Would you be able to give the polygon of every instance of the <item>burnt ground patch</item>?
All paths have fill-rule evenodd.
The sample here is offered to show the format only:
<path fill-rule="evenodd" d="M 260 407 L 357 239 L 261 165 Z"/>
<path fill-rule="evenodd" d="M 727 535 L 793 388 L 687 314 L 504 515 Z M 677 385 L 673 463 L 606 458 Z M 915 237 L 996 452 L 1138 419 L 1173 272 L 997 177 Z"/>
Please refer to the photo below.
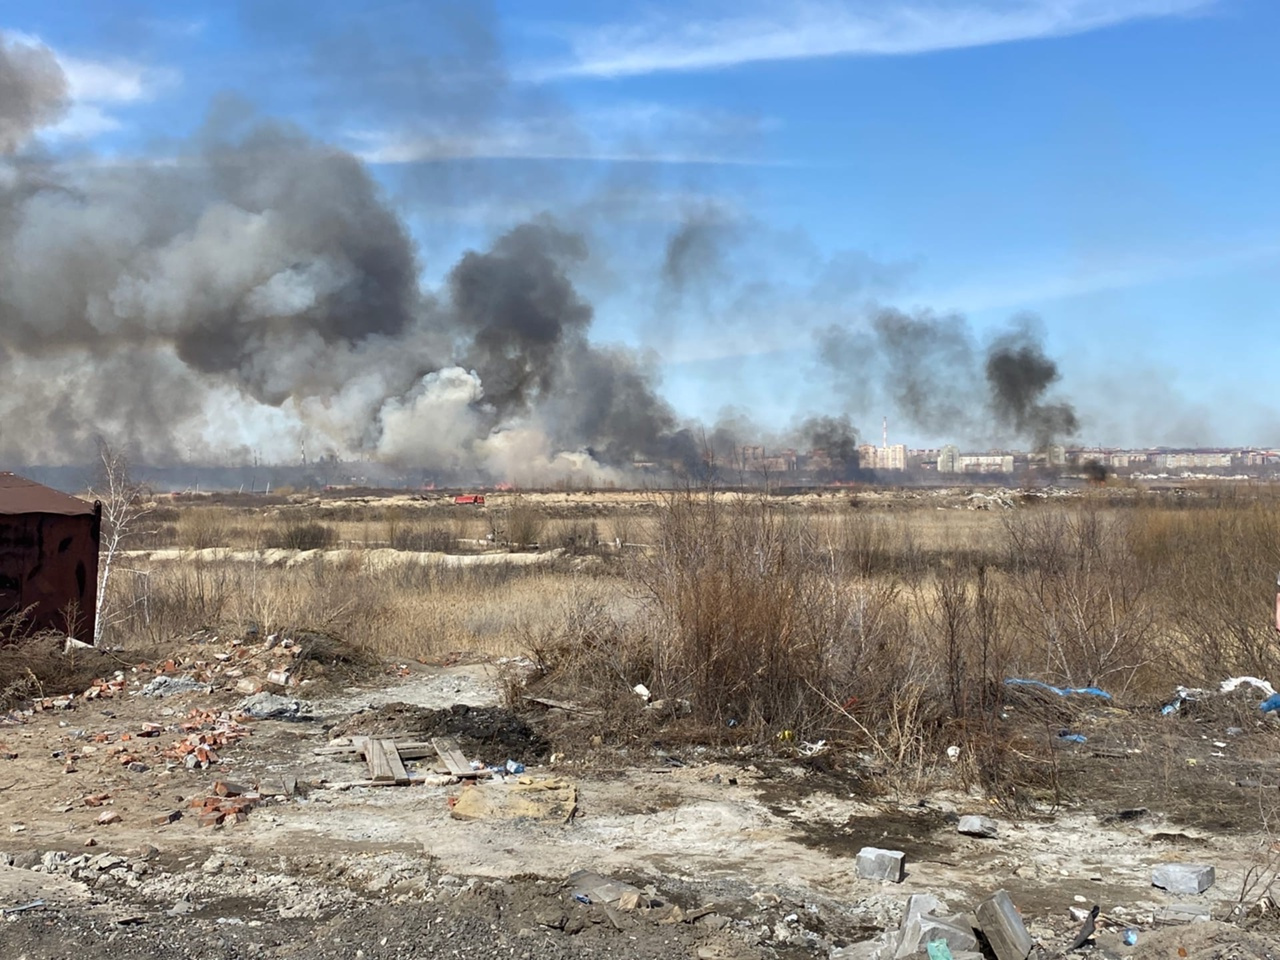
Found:
<path fill-rule="evenodd" d="M 489 763 L 510 759 L 525 763 L 540 761 L 550 753 L 550 744 L 528 721 L 514 711 L 500 707 L 482 707 L 459 704 L 443 709 L 430 709 L 399 702 L 359 711 L 330 730 L 332 736 L 370 736 L 425 740 L 437 737 L 453 737 L 466 755 L 484 757 Z"/>

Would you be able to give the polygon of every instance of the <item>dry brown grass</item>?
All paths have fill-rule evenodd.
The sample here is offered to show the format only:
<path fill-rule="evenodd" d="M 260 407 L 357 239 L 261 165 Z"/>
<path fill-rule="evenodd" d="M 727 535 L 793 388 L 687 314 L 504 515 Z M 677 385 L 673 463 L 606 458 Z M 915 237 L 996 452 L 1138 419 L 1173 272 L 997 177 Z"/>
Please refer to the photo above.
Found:
<path fill-rule="evenodd" d="M 1272 620 L 1275 570 L 1280 569 L 1280 501 L 1267 495 L 1188 500 L 1108 493 L 1048 502 L 1029 501 L 1010 511 L 939 510 L 929 498 L 869 501 L 844 494 L 795 498 L 688 491 L 675 494 L 493 496 L 485 508 L 456 507 L 445 499 L 177 506 L 154 511 L 138 546 L 259 550 L 315 526 L 332 546 L 290 566 L 248 561 L 145 561 L 124 563 L 112 588 L 126 613 L 110 642 L 151 647 L 199 629 L 323 630 L 389 660 L 430 659 L 458 649 L 494 655 L 533 653 L 543 666 L 547 693 L 594 703 L 602 732 L 618 736 L 655 721 L 704 740 L 775 742 L 780 733 L 856 744 L 905 777 L 924 777 L 947 743 L 966 743 L 961 774 L 998 795 L 1017 796 L 1017 771 L 1035 752 L 1001 724 L 1010 675 L 1074 686 L 1101 685 L 1128 702 L 1156 706 L 1179 684 L 1206 686 L 1234 674 L 1280 677 Z M 638 683 L 690 713 L 643 714 L 631 687 Z M 520 567 L 535 543 L 564 552 L 554 562 Z M 485 551 L 503 562 L 493 566 L 448 566 L 443 553 L 462 563 Z M 1057 776 L 1048 766 L 1024 774 L 1031 779 Z"/>

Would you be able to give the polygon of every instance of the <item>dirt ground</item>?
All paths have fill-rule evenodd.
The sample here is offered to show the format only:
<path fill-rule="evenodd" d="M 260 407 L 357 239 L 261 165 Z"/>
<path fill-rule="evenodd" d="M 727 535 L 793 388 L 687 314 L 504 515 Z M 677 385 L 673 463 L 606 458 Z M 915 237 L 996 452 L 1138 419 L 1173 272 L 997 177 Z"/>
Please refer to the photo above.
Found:
<path fill-rule="evenodd" d="M 401 668 L 359 688 L 289 687 L 287 696 L 307 698 L 294 719 L 251 720 L 228 713 L 244 696 L 206 650 L 210 690 L 155 697 L 140 694 L 153 669 L 125 670 L 115 687 L 0 723 L 0 957 L 160 958 L 641 957 L 838 957 L 900 923 L 908 895 L 927 892 L 962 913 L 999 888 L 1009 891 L 1047 957 L 1068 945 L 1079 926 L 1068 910 L 1099 904 L 1102 914 L 1092 956 L 1280 958 L 1280 927 L 1265 896 L 1280 867 L 1280 853 L 1269 829 L 1277 797 L 1276 731 L 1242 709 L 1186 711 L 1172 719 L 1096 709 L 1073 718 L 1088 742 L 1062 746 L 1060 772 L 1067 794 L 1015 818 L 958 785 L 920 795 L 874 786 L 874 772 L 838 773 L 811 762 L 695 747 L 606 751 L 556 739 L 554 710 L 513 715 L 499 700 L 511 663 Z M 408 762 L 411 786 L 370 786 L 363 760 L 315 752 L 343 735 L 399 736 L 409 739 L 454 734 L 469 757 L 495 768 L 519 759 L 525 772 L 468 787 L 437 771 L 435 759 Z M 497 800 L 551 783 L 575 792 L 573 818 L 457 819 L 450 806 L 468 789 Z M 1151 886 L 1152 867 L 1175 861 L 1213 864 L 1217 882 L 1201 896 L 1175 896 Z M 908 876 L 899 884 L 859 879 L 853 857 L 865 845 L 905 851 Z M 241 817 L 202 826 L 201 803 L 219 797 L 218 782 L 257 788 L 262 797 Z M 616 902 L 584 894 L 579 869 L 631 884 L 637 896 Z M 1001 823 L 994 840 L 960 836 L 956 816 L 984 812 Z M 1195 905 L 1215 921 L 1172 926 L 1156 923 L 1160 909 L 1173 904 Z M 216 756 L 205 770 L 176 745 L 206 736 Z M 1120 939 L 1128 927 L 1138 932 L 1136 946 Z"/>

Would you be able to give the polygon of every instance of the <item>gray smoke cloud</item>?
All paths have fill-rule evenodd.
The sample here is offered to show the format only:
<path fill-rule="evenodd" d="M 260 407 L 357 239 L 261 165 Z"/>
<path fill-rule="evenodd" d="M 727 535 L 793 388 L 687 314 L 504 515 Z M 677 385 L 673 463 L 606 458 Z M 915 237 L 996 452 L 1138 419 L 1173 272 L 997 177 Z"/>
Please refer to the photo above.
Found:
<path fill-rule="evenodd" d="M 0 400 L 0 457 L 50 463 L 84 460 L 102 435 L 151 463 L 257 455 L 290 463 L 301 454 L 365 457 L 499 478 L 543 479 L 572 470 L 612 478 L 637 459 L 687 456 L 687 434 L 656 390 L 653 363 L 626 350 L 598 348 L 588 340 L 594 312 L 573 284 L 572 271 L 589 257 L 585 238 L 545 216 L 513 228 L 486 249 L 464 253 L 439 291 L 423 290 L 414 242 L 381 189 L 358 158 L 230 100 L 216 104 L 202 132 L 160 163 L 62 165 L 25 149 L 41 126 L 57 119 L 67 88 L 55 58 L 48 50 L 6 43 L 0 47 L 0 83 L 15 95 L 2 101 L 5 156 L 0 165 L 0 374 L 11 387 Z"/>
<path fill-rule="evenodd" d="M 935 435 L 971 440 L 1012 439 L 1030 442 L 1037 451 L 1056 441 L 1071 439 L 1080 426 L 1072 404 L 1050 397 L 1048 392 L 1059 379 L 1058 365 L 1045 354 L 1033 317 L 1016 317 L 1009 328 L 982 346 L 964 317 L 954 314 L 940 315 L 926 311 L 909 314 L 892 308 L 874 311 L 866 330 L 832 326 L 818 332 L 820 357 L 833 376 L 836 388 L 850 409 L 871 412 L 879 405 L 908 420 L 911 425 Z"/>
<path fill-rule="evenodd" d="M 838 479 L 853 479 L 859 475 L 858 435 L 856 429 L 848 416 L 821 415 L 804 419 L 797 428 L 798 435 L 807 446 L 826 454 Z"/>
<path fill-rule="evenodd" d="M 26 143 L 34 131 L 59 119 L 67 108 L 67 82 L 54 54 L 46 47 L 16 43 L 0 35 L 0 154 L 10 155 Z"/>
<path fill-rule="evenodd" d="M 442 30 L 444 50 L 421 58 L 408 41 L 388 46 L 366 28 L 312 39 L 313 66 L 332 71 L 317 102 L 341 120 L 380 110 L 418 153 L 450 162 L 416 164 L 393 199 L 358 157 L 228 96 L 215 102 L 202 129 L 187 142 L 167 142 L 163 158 L 113 162 L 81 156 L 66 164 L 38 148 L 38 135 L 67 109 L 67 82 L 50 50 L 0 37 L 0 376 L 9 387 L 0 398 L 0 459 L 63 464 L 91 459 L 98 437 L 107 437 L 141 463 L 295 461 L 300 457 L 369 458 L 454 476 L 544 482 L 572 474 L 624 481 L 635 462 L 674 463 L 691 477 L 705 474 L 709 452 L 755 440 L 742 422 L 707 430 L 681 420 L 657 392 L 657 356 L 592 342 L 594 311 L 579 283 L 584 273 L 608 274 L 580 222 L 537 214 L 445 268 L 439 289 L 424 287 L 420 248 L 393 202 L 451 195 L 540 196 L 552 179 L 503 177 L 454 156 L 477 144 L 502 146 L 501 116 L 541 107 L 512 89 L 482 8 L 456 7 L 455 37 Z M 835 328 L 823 334 L 824 355 L 838 373 L 844 407 L 865 412 L 884 394 L 916 424 L 942 432 L 977 428 L 980 408 L 1011 432 L 1040 439 L 1075 429 L 1070 408 L 1046 396 L 1057 375 L 1030 329 L 1017 328 L 983 357 L 962 318 L 882 311 L 863 334 Z M 710 315 L 717 304 L 748 327 L 794 300 L 829 310 L 894 285 L 897 272 L 863 259 L 816 264 L 807 292 L 770 278 L 780 253 L 804 260 L 811 252 L 782 235 L 765 242 L 721 209 L 694 204 L 668 239 L 656 279 L 668 304 Z M 856 430 L 848 417 L 818 416 L 790 431 L 786 443 L 824 448 L 846 476 L 857 471 Z M 247 16 L 264 16 L 273 42 L 296 43 L 297 7 L 250 4 Z M 596 208 L 616 218 L 632 184 L 614 181 Z M 542 112 L 560 140 L 572 139 L 572 124 L 553 105 Z"/>

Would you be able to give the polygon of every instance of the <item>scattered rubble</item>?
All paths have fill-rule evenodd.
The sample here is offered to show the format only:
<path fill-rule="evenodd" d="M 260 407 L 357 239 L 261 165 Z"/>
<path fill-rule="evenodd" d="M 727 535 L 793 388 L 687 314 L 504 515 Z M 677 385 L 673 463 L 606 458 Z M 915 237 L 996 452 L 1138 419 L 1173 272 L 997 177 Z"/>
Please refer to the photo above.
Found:
<path fill-rule="evenodd" d="M 302 700 L 280 696 L 269 692 L 260 692 L 246 698 L 237 705 L 234 712 L 249 718 L 258 720 L 269 719 L 298 719 L 308 714 L 312 709 L 310 704 Z"/>
<path fill-rule="evenodd" d="M 163 674 L 156 677 L 143 687 L 140 692 L 142 696 L 153 697 L 163 697 L 183 695 L 193 693 L 210 694 L 213 689 L 211 684 L 203 683 L 187 677 L 180 677 Z"/>

